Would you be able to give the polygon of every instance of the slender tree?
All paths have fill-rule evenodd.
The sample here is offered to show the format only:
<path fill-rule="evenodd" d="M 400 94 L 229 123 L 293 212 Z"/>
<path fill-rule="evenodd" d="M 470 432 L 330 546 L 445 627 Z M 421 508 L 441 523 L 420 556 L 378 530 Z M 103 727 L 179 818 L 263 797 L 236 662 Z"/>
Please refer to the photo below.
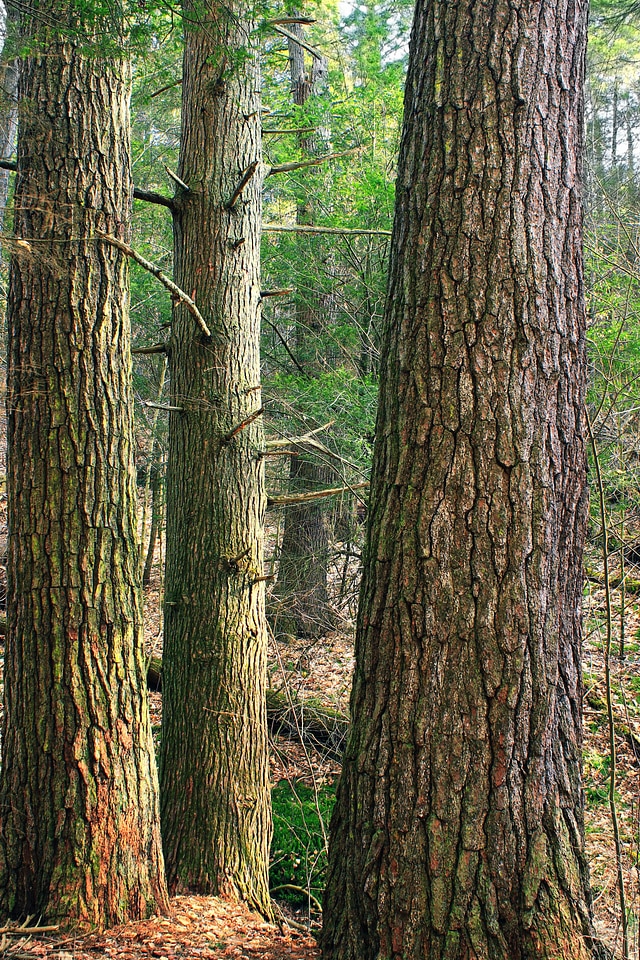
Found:
<path fill-rule="evenodd" d="M 268 856 L 271 830 L 266 718 L 266 631 L 262 558 L 265 502 L 261 453 L 263 446 L 259 362 L 259 253 L 262 179 L 259 74 L 249 13 L 243 4 L 222 5 L 208 1 L 186 8 L 181 154 L 178 176 L 187 187 L 179 192 L 175 219 L 175 272 L 178 285 L 194 297 L 203 313 L 210 335 L 195 323 L 194 318 L 181 304 L 175 306 L 169 352 L 171 404 L 180 411 L 171 413 L 167 476 L 167 526 L 161 775 L 163 840 L 170 888 L 240 896 L 265 913 L 269 913 Z"/>
<path fill-rule="evenodd" d="M 20 129 L 15 207 L 15 243 L 9 290 L 8 444 L 9 576 L 2 775 L 0 785 L 0 906 L 3 914 L 30 915 L 102 926 L 144 917 L 167 906 L 160 838 L 155 767 L 146 699 L 132 461 L 132 416 L 126 261 L 121 252 L 95 239 L 97 230 L 128 238 L 132 193 L 128 140 L 129 68 L 125 58 L 104 56 L 85 34 L 76 44 L 71 4 L 52 0 L 21 5 L 23 40 L 34 51 L 22 60 L 19 90 Z"/>
<path fill-rule="evenodd" d="M 332 827 L 322 943 L 325 959 L 388 958 L 447 960 L 589 957 L 594 949 L 583 827 L 580 637 L 581 556 L 585 529 L 585 342 L 581 239 L 582 96 L 587 6 L 583 0 L 460 0 L 418 0 L 413 29 L 400 160 L 365 573 L 359 615 L 350 737 Z"/>
<path fill-rule="evenodd" d="M 273 622 L 277 632 L 291 631 L 300 636 L 318 636 L 332 627 L 328 599 L 329 537 L 329 512 L 326 501 L 291 503 L 284 510 L 284 528 L 280 552 Z M 295 333 L 295 351 L 303 360 L 305 372 L 312 377 L 321 368 L 317 354 L 317 342 L 330 307 L 329 298 L 317 290 L 299 290 L 296 300 Z M 317 96 L 327 81 L 328 65 L 325 57 L 311 56 L 308 70 L 305 61 L 305 51 L 298 41 L 305 42 L 302 24 L 292 24 L 288 44 L 292 99 L 295 106 L 304 107 L 311 96 Z M 299 447 L 290 460 L 289 491 L 293 494 L 305 494 L 330 487 L 335 475 L 331 465 Z M 327 137 L 316 131 L 297 134 L 298 146 L 303 157 L 314 157 Z M 296 220 L 299 225 L 314 225 L 314 201 L 308 193 L 297 202 Z"/>

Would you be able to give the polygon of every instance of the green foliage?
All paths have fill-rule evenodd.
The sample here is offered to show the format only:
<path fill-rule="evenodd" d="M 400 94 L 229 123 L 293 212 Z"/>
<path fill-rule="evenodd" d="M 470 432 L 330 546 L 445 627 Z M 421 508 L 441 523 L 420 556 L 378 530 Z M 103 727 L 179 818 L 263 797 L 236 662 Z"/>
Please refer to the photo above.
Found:
<path fill-rule="evenodd" d="M 323 442 L 333 446 L 338 446 L 342 457 L 349 460 L 355 467 L 364 468 L 369 463 L 377 399 L 377 382 L 372 376 L 358 377 L 355 373 L 344 368 L 324 372 L 311 379 L 291 374 L 274 374 L 269 384 L 270 419 L 282 433 L 306 431 L 331 420 L 335 421 L 338 426 L 328 430 L 329 440 L 322 438 Z M 287 398 L 294 398 L 293 410 Z"/>
<path fill-rule="evenodd" d="M 273 829 L 270 875 L 270 887 L 279 898 L 300 906 L 307 906 L 309 902 L 308 892 L 317 900 L 321 899 L 326 868 L 326 839 L 329 821 L 335 801 L 335 787 L 324 785 L 317 790 L 300 783 L 282 780 L 272 789 Z M 285 889 L 298 886 L 299 890 Z"/>

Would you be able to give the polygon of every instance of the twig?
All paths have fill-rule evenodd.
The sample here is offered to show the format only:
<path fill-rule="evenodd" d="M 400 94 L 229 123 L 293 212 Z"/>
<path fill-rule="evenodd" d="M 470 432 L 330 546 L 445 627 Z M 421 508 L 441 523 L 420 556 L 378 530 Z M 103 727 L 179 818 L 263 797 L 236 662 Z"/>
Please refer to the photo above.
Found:
<path fill-rule="evenodd" d="M 184 303 L 195 318 L 207 338 L 211 339 L 212 335 L 203 317 L 194 301 L 171 280 L 156 266 L 138 253 L 131 247 L 119 239 L 107 234 L 97 232 L 98 237 L 119 249 L 153 275 L 179 300 Z"/>
<path fill-rule="evenodd" d="M 232 210 L 235 206 L 245 188 L 258 169 L 259 161 L 255 160 L 246 169 L 243 174 L 240 182 L 236 188 L 230 200 L 225 207 L 229 210 Z"/>
<path fill-rule="evenodd" d="M 15 927 L 11 926 L 0 927 L 0 935 L 19 936 L 23 936 L 27 934 L 37 934 L 41 933 L 54 932 L 60 930 L 59 925 L 50 925 L 48 926 L 41 926 L 31 927 L 25 926 Z"/>
<path fill-rule="evenodd" d="M 351 155 L 363 149 L 359 146 L 348 150 L 325 155 L 317 158 L 301 161 L 296 161 L 270 167 L 266 172 L 265 176 L 269 177 L 277 174 L 290 172 L 309 167 L 319 165 L 327 161 Z"/>
<path fill-rule="evenodd" d="M 326 60 L 325 56 L 318 50 L 309 44 L 304 40 L 285 28 L 284 26 L 271 22 L 270 25 L 273 30 L 299 46 L 308 52 L 317 60 Z"/>
<path fill-rule="evenodd" d="M 329 227 L 304 225 L 284 225 L 269 223 L 263 223 L 262 228 L 263 232 L 280 233 L 298 233 L 321 234 L 353 236 L 359 235 L 372 236 L 385 236 L 389 237 L 393 234 L 390 230 Z"/>
<path fill-rule="evenodd" d="M 252 423 L 260 416 L 264 413 L 264 407 L 261 407 L 247 418 L 222 437 L 220 443 L 223 445 L 231 441 L 235 436 Z"/>
<path fill-rule="evenodd" d="M 356 484 L 335 488 L 326 489 L 309 493 L 293 495 L 277 496 L 268 496 L 267 503 L 268 507 L 310 502 L 315 500 L 324 498 L 369 487 L 369 481 L 364 481 Z"/>
<path fill-rule="evenodd" d="M 165 164 L 165 170 L 168 176 L 176 182 L 181 188 L 187 192 L 190 192 L 190 187 L 183 181 Z"/>

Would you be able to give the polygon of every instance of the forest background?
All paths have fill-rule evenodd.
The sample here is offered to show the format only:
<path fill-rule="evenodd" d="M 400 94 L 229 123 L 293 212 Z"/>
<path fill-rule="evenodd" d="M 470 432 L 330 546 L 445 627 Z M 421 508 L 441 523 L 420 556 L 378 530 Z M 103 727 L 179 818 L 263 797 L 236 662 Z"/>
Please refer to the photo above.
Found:
<path fill-rule="evenodd" d="M 323 57 L 323 70 L 303 103 L 292 103 L 291 46 L 285 34 L 263 27 L 263 148 L 270 167 L 291 166 L 265 182 L 262 257 L 263 318 L 262 369 L 265 432 L 279 455 L 267 460 L 268 514 L 267 575 L 273 579 L 269 604 L 271 630 L 270 689 L 274 745 L 274 811 L 276 831 L 272 848 L 271 891 L 287 900 L 297 922 L 315 923 L 322 886 L 326 825 L 344 729 L 368 474 L 377 389 L 376 378 L 408 35 L 412 11 L 410 5 L 392 2 L 342 9 L 327 3 L 305 6 L 304 41 Z M 639 956 L 640 857 L 640 630 L 637 610 L 640 593 L 640 416 L 640 189 L 640 28 L 637 16 L 610 0 L 592 3 L 587 94 L 587 271 L 591 375 L 589 401 L 595 453 L 585 607 L 587 744 L 585 762 L 591 868 L 600 928 L 614 945 L 627 933 L 630 956 Z M 162 655 L 160 614 L 167 387 L 165 359 L 160 347 L 171 319 L 171 300 L 149 271 L 131 266 L 139 520 L 147 598 L 146 633 L 153 668 Z M 135 185 L 168 196 L 179 148 L 181 36 L 179 15 L 167 7 L 150 13 L 136 47 L 132 106 Z M 173 268 L 171 222 L 162 206 L 137 201 L 132 247 L 170 276 Z M 5 63 L 5 158 L 11 160 L 12 65 Z M 318 499 L 309 496 L 327 488 L 340 491 Z M 619 872 L 625 880 L 626 899 L 620 897 Z M 307 69 L 319 58 L 307 51 Z M 11 195 L 4 225 L 10 230 Z M 291 455 L 290 438 L 302 438 Z M 161 697 L 155 695 L 156 726 Z M 283 12 L 269 9 L 265 21 Z"/>

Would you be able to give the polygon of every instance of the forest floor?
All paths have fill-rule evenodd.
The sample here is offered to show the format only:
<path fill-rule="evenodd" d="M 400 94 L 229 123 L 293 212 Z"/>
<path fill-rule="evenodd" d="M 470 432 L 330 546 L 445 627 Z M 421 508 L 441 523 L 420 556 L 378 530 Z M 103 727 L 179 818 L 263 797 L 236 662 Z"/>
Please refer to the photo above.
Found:
<path fill-rule="evenodd" d="M 127 960 L 154 958 L 244 958 L 248 960 L 315 960 L 320 956 L 315 936 L 319 928 L 319 915 L 283 904 L 280 923 L 269 923 L 243 906 L 212 897 L 182 896 L 171 900 L 171 915 L 125 925 L 100 933 L 74 936 L 55 931 L 27 932 L 14 928 L 0 931 L 0 956 L 20 960 L 55 957 L 61 960 L 94 960 L 98 957 L 121 957 Z M 586 832 L 598 935 L 621 957 L 621 926 L 615 850 L 608 791 L 611 764 L 603 649 L 606 635 L 606 599 L 596 554 L 586 557 L 590 573 L 585 592 L 585 746 Z M 629 568 L 630 584 L 638 586 L 638 593 L 629 590 L 622 616 L 620 591 L 612 591 L 614 653 L 618 652 L 620 622 L 625 622 L 625 657 L 611 656 L 612 704 L 616 727 L 617 779 L 616 791 L 629 924 L 629 960 L 640 960 L 639 928 L 640 908 L 640 587 L 640 570 Z M 355 581 L 337 610 L 339 628 L 329 636 L 304 641 L 287 636 L 271 641 L 270 685 L 295 699 L 325 704 L 336 710 L 346 712 L 353 660 L 352 641 L 357 585 Z M 274 736 L 272 746 L 271 765 L 272 783 L 307 784 L 317 790 L 334 781 L 340 770 L 335 756 L 319 753 L 309 746 Z M 161 656 L 162 639 L 160 563 L 146 592 L 146 639 L 150 655 Z M 161 694 L 151 693 L 152 722 L 156 728 L 161 720 Z M 334 570 L 334 579 L 344 582 L 343 571 Z"/>

